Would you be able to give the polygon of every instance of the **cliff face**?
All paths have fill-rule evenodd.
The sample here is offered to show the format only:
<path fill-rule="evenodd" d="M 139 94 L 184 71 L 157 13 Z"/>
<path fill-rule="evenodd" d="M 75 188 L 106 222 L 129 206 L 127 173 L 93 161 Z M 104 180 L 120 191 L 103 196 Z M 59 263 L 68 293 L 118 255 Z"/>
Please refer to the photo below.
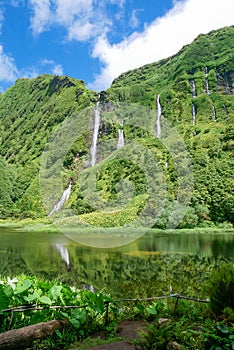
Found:
<path fill-rule="evenodd" d="M 209 122 L 215 109 L 217 118 L 226 119 L 228 114 L 233 114 L 234 74 L 234 60 L 233 45 L 234 26 L 211 32 L 207 35 L 200 35 L 192 44 L 182 48 L 178 54 L 174 56 L 151 65 L 147 65 L 138 69 L 123 74 L 114 81 L 111 87 L 108 91 L 111 99 L 116 100 L 134 102 L 140 103 L 154 108 L 156 96 L 160 94 L 163 111 L 164 116 L 173 123 L 182 123 L 191 121 L 192 102 L 194 104 L 197 115 L 197 122 Z M 197 97 L 193 100 L 192 101 L 192 97 Z"/>
<path fill-rule="evenodd" d="M 180 77 L 185 73 L 187 73 L 189 78 L 201 77 L 205 75 L 205 68 L 210 72 L 214 69 L 214 77 L 210 74 L 209 79 L 214 80 L 217 84 L 213 86 L 213 92 L 217 91 L 217 85 L 219 85 L 220 92 L 227 93 L 227 85 L 230 93 L 233 88 L 233 69 L 234 65 L 233 42 L 234 26 L 230 26 L 216 31 L 213 31 L 206 35 L 200 35 L 189 45 L 183 47 L 176 55 L 152 64 L 149 64 L 139 68 L 122 74 L 113 81 L 111 88 L 112 89 L 128 87 L 132 85 L 143 84 L 149 88 L 149 91 L 154 91 L 155 87 L 162 90 L 164 86 L 171 85 Z"/>
<path fill-rule="evenodd" d="M 233 178 L 234 164 L 234 47 L 233 42 L 234 26 L 199 36 L 193 43 L 182 48 L 176 55 L 152 64 L 124 73 L 114 80 L 110 89 L 100 94 L 100 107 L 101 119 L 97 135 L 97 161 L 110 149 L 104 149 L 101 143 L 115 144 L 121 141 L 121 146 L 129 140 L 135 140 L 151 150 L 163 168 L 167 188 L 166 205 L 155 225 L 159 227 L 166 227 L 171 205 L 178 198 L 178 171 L 169 150 L 160 142 L 159 128 L 164 129 L 163 121 L 168 121 L 182 139 L 188 150 L 193 169 L 194 186 L 187 212 L 180 226 L 187 227 L 217 223 L 234 223 L 234 182 Z M 71 78 L 45 75 L 32 79 L 19 79 L 14 86 L 1 95 L 0 108 L 1 129 L 0 148 L 2 159 L 0 166 L 3 170 L 1 177 L 0 210 L 1 215 L 40 216 L 47 215 L 42 205 L 38 175 L 40 158 L 49 135 L 67 119 L 90 106 L 95 107 L 98 99 L 98 94 L 87 89 L 82 82 Z M 130 222 L 146 204 L 147 180 L 143 170 L 135 164 L 134 155 L 129 159 L 107 161 L 97 173 L 96 190 L 105 202 L 114 201 L 123 193 L 116 188 L 123 181 L 130 181 L 133 185 L 132 198 L 122 210 L 113 209 L 112 217 L 104 211 L 100 213 L 84 198 L 77 181 L 77 174 L 88 165 L 93 136 L 92 129 L 87 134 L 83 135 L 73 144 L 64 161 L 63 182 L 66 189 L 71 178 L 74 183 L 71 194 L 66 206 L 82 216 L 82 221 L 103 226 L 115 226 Z M 153 137 L 148 130 L 141 130 L 135 125 L 123 121 L 121 116 L 115 115 L 113 106 L 119 102 L 139 105 L 148 110 L 153 110 L 153 123 L 158 129 Z M 90 115 L 90 125 L 94 124 L 95 109 Z M 143 120 L 144 111 L 139 117 Z M 112 113 L 112 118 L 107 117 Z"/>
<path fill-rule="evenodd" d="M 97 94 L 87 89 L 82 81 L 67 77 L 60 77 L 49 75 L 43 75 L 33 79 L 20 79 L 1 96 L 0 105 L 1 136 L 0 141 L 0 152 L 4 162 L 4 176 L 8 178 L 6 184 L 2 172 L 1 175 L 0 212 L 2 212 L 2 216 L 7 215 L 39 216 L 44 215 L 44 209 L 41 200 L 38 175 L 40 162 L 40 157 L 51 132 L 67 118 L 85 108 L 93 104 L 97 98 Z M 6 191 L 11 194 L 6 203 L 4 192 Z"/>
<path fill-rule="evenodd" d="M 5 157 L 9 163 L 19 163 L 24 164 L 35 159 L 40 156 L 48 136 L 54 128 L 58 125 L 66 118 L 93 103 L 96 99 L 95 93 L 88 90 L 82 81 L 66 77 L 60 77 L 47 75 L 43 75 L 33 79 L 20 79 L 16 81 L 15 85 L 10 88 L 1 96 L 0 107 L 1 131 L 1 155 Z"/>

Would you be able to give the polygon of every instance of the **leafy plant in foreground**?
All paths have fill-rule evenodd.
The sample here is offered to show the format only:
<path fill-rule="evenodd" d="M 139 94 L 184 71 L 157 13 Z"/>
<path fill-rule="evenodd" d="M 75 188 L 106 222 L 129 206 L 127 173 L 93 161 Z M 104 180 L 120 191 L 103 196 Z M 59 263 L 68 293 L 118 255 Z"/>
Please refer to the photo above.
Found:
<path fill-rule="evenodd" d="M 229 307 L 234 311 L 234 264 L 224 264 L 217 269 L 212 272 L 208 288 L 209 293 L 210 297 L 210 306 L 212 311 L 216 314 L 221 315 L 225 308 Z"/>
<path fill-rule="evenodd" d="M 55 281 L 51 282 L 38 279 L 34 277 L 19 276 L 18 278 L 9 279 L 11 278 L 3 279 L 0 283 L 0 331 L 5 331 L 11 328 L 16 328 L 54 319 L 67 319 L 74 328 L 79 329 L 80 334 L 85 333 L 81 328 L 85 325 L 92 325 L 92 329 L 98 322 L 102 322 L 105 311 L 105 300 L 112 300 L 107 296 L 100 293 L 93 293 L 88 290 L 80 290 L 73 287 L 67 286 Z M 6 312 L 6 309 L 19 307 L 24 310 L 21 312 Z M 73 306 L 78 308 L 66 308 L 66 306 Z M 86 306 L 84 309 L 82 306 Z"/>

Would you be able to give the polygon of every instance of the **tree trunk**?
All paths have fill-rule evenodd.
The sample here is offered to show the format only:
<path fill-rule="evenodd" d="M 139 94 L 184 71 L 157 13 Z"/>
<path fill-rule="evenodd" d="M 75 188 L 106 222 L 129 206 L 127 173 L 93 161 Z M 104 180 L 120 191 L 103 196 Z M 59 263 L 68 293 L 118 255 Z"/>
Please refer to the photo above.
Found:
<path fill-rule="evenodd" d="M 67 322 L 63 321 L 52 320 L 48 322 L 42 322 L 37 324 L 24 327 L 17 329 L 11 330 L 0 334 L 0 350 L 24 349 L 30 346 L 33 341 L 43 339 L 52 334 L 57 330 L 61 329 Z"/>

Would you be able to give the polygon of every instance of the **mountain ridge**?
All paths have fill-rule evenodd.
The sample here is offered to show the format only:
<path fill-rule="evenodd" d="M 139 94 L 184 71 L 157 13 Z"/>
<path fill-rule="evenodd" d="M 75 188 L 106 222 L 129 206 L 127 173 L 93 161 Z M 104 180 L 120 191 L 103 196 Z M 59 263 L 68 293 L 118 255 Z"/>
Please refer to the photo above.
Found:
<path fill-rule="evenodd" d="M 191 156 L 195 183 L 190 204 L 180 227 L 193 227 L 197 225 L 210 225 L 214 223 L 233 224 L 234 218 L 233 170 L 234 140 L 234 101 L 233 97 L 234 67 L 233 44 L 234 26 L 199 35 L 190 45 L 184 46 L 176 55 L 122 74 L 114 80 L 110 88 L 100 93 L 100 100 L 103 117 L 99 125 L 98 146 L 105 140 L 113 141 L 118 136 L 118 130 L 123 130 L 126 139 L 134 139 L 148 146 L 164 168 L 168 189 L 168 200 L 165 210 L 154 225 L 164 229 L 170 213 L 170 201 L 176 198 L 177 178 L 175 166 L 170 159 L 166 167 L 168 152 L 160 146 L 159 140 L 141 132 L 127 124 L 121 125 L 117 119 L 108 122 L 105 116 L 115 103 L 136 103 L 152 110 L 157 110 L 157 97 L 159 93 L 163 118 L 168 120 L 181 136 Z M 1 168 L 0 185 L 0 217 L 44 217 L 47 213 L 43 205 L 40 190 L 39 176 L 40 158 L 50 134 L 66 120 L 75 115 L 79 116 L 82 110 L 95 107 L 99 94 L 86 88 L 83 81 L 64 76 L 43 75 L 32 79 L 21 78 L 0 97 L 1 136 L 0 141 Z M 107 216 L 108 225 L 122 225 L 125 221 L 119 216 L 126 214 L 126 223 L 131 222 L 132 208 L 136 207 L 135 216 L 141 209 L 146 201 L 144 175 L 127 161 L 107 163 L 97 175 L 97 189 L 102 197 L 109 200 L 117 198 L 116 186 L 119 181 L 132 180 L 137 190 L 129 204 L 112 219 Z M 95 209 L 84 199 L 77 183 L 77 174 L 82 170 L 82 161 L 87 165 L 93 134 L 89 132 L 78 139 L 72 146 L 65 159 L 62 174 L 63 187 L 67 188 L 70 178 L 74 183 L 72 193 L 65 207 L 82 216 L 84 222 L 103 223 Z M 93 115 L 90 115 L 90 125 L 94 124 Z"/>

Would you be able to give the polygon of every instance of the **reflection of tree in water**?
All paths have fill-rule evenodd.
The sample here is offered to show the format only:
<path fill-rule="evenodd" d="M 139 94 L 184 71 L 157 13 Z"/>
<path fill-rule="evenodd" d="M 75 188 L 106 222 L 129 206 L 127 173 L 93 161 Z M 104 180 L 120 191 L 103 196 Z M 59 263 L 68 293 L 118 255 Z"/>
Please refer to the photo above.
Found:
<path fill-rule="evenodd" d="M 213 255 L 215 259 L 223 257 L 225 257 L 228 259 L 232 258 L 233 257 L 234 249 L 234 237 L 232 241 L 228 240 L 229 241 L 225 241 L 225 237 L 222 241 L 219 237 L 219 239 L 214 239 L 211 244 L 211 247 Z M 224 260 L 226 260 L 225 258 Z"/>
<path fill-rule="evenodd" d="M 164 244 L 154 237 L 148 240 L 135 242 L 129 246 L 114 249 L 98 249 L 72 244 L 65 245 L 69 252 L 69 267 L 54 245 L 44 244 L 35 246 L 33 250 L 28 247 L 21 247 L 10 249 L 6 249 L 0 253 L 1 263 L 1 274 L 12 276 L 22 273 L 50 279 L 56 279 L 64 283 L 80 287 L 93 285 L 95 289 L 109 292 L 115 297 L 146 297 L 169 294 L 169 287 L 172 286 L 174 292 L 192 296 L 207 297 L 203 291 L 203 285 L 208 279 L 213 268 L 219 265 L 222 260 L 233 260 L 234 239 L 227 237 L 211 237 L 200 242 L 198 247 L 209 248 L 209 255 L 205 256 L 176 252 L 177 248 L 181 247 L 181 236 L 175 242 L 169 242 L 169 235 Z M 160 248 L 164 248 L 163 244 L 174 249 L 174 253 L 156 251 Z M 188 238 L 192 238 L 191 234 Z"/>
<path fill-rule="evenodd" d="M 17 275 L 15 274 L 20 274 L 24 273 L 26 274 L 30 274 L 30 270 L 27 265 L 21 253 L 18 251 L 12 248 L 8 248 L 5 250 L 0 252 L 0 258 L 1 264 L 0 271 L 0 275 L 5 276 L 12 276 L 12 274 Z"/>
<path fill-rule="evenodd" d="M 161 295 L 165 295 L 169 294 L 169 288 L 171 284 L 174 291 L 180 293 L 197 296 L 197 292 L 201 298 L 203 295 L 203 285 L 208 279 L 211 271 L 217 264 L 217 260 L 210 257 L 201 257 L 194 255 L 190 255 L 163 253 L 145 252 L 140 256 L 134 255 L 134 252 L 125 253 L 101 251 L 98 253 L 94 251 L 90 254 L 79 252 L 79 248 L 77 248 L 77 253 L 72 256 L 73 266 L 76 270 L 80 280 L 88 284 L 92 284 L 99 290 L 103 290 L 107 292 L 111 292 L 114 297 L 137 297 Z"/>

